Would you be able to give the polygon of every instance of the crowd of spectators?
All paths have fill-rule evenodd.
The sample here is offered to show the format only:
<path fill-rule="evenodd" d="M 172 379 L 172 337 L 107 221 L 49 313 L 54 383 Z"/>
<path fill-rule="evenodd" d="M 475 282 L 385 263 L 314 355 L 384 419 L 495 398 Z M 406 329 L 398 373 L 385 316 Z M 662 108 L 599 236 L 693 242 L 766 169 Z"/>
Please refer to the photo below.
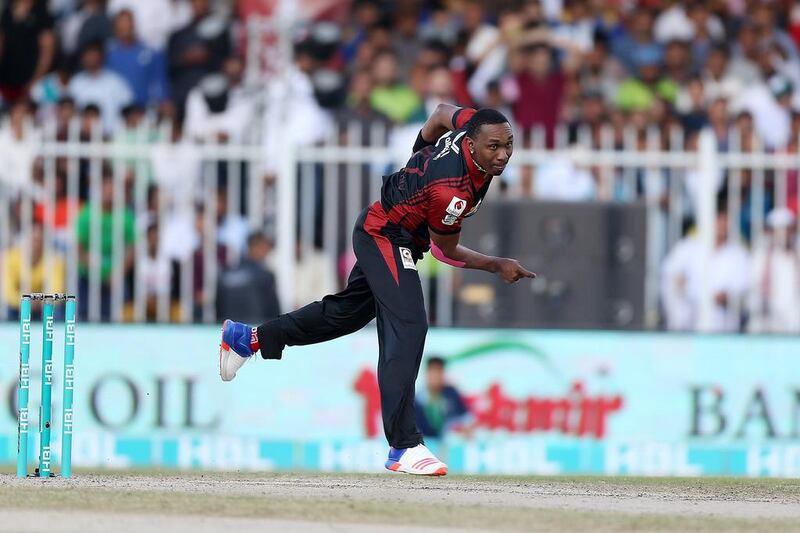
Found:
<path fill-rule="evenodd" d="M 174 169 L 200 167 L 185 146 L 204 142 L 237 143 L 259 129 L 268 164 L 276 162 L 284 143 L 313 144 L 344 130 L 351 123 L 387 125 L 388 142 L 406 154 L 421 123 L 439 102 L 503 109 L 518 132 L 518 145 L 531 146 L 536 140 L 531 129 L 541 128 L 546 147 L 577 143 L 580 131 L 588 132 L 587 143 L 599 148 L 608 130 L 613 147 L 622 147 L 626 128 L 634 130 L 640 148 L 650 127 L 665 132 L 680 128 L 682 148 L 694 149 L 700 129 L 710 126 L 721 150 L 751 150 L 762 145 L 767 151 L 797 153 L 800 142 L 800 8 L 787 0 L 636 1 L 632 0 L 437 0 L 331 0 L 290 2 L 302 20 L 292 32 L 293 58 L 282 83 L 264 84 L 272 73 L 248 77 L 246 58 L 258 51 L 271 60 L 276 52 L 274 34 L 250 38 L 248 22 L 255 17 L 277 17 L 280 2 L 271 0 L 0 0 L 0 186 L 21 191 L 41 180 L 42 170 L 30 145 L 46 133 L 50 122 L 57 137 L 107 138 L 124 143 L 143 138 L 139 128 L 146 114 L 173 127 L 145 132 L 147 141 L 166 134 L 174 144 L 146 169 L 147 188 L 157 198 L 159 187 L 179 191 L 186 185 Z M 133 212 L 125 221 L 125 247 L 146 239 L 148 265 L 125 264 L 126 276 L 146 282 L 153 297 L 175 280 L 157 254 L 172 241 L 171 262 L 192 260 L 205 231 L 202 207 L 189 202 L 168 222 Z M 602 196 L 597 169 L 578 169 L 567 160 L 553 160 L 535 168 L 513 169 L 503 178 L 534 197 L 589 201 Z M 220 265 L 231 255 L 252 261 L 264 251 L 257 234 L 249 239 L 260 251 L 248 251 L 248 228 L 239 213 L 223 212 L 225 200 L 216 201 Z M 85 247 L 90 165 L 82 165 L 77 243 Z M 778 265 L 777 254 L 756 252 L 755 277 Z M 787 197 L 789 215 L 797 213 L 797 174 L 789 173 Z M 200 302 L 206 297 L 200 260 L 193 279 Z M 69 205 L 58 205 L 55 219 L 63 226 Z M 59 191 L 64 189 L 65 162 L 56 171 Z M 749 175 L 743 174 L 742 202 L 748 203 Z M 123 192 L 128 208 L 133 205 L 134 184 Z M 759 281 L 762 297 L 777 285 Z M 765 214 L 780 206 L 765 202 Z M 676 137 L 664 134 L 666 148 Z M 276 170 L 266 165 L 265 180 Z M 103 262 L 104 284 L 109 275 Z"/>

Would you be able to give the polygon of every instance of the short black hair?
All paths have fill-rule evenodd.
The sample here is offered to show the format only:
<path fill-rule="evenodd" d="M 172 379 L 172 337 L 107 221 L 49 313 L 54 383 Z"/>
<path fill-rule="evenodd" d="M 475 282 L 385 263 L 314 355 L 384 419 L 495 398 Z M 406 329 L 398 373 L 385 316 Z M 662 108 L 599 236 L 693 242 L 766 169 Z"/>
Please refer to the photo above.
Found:
<path fill-rule="evenodd" d="M 428 358 L 427 363 L 427 367 L 429 368 L 432 366 L 438 366 L 444 369 L 446 365 L 445 360 L 441 357 L 437 356 L 433 356 Z"/>
<path fill-rule="evenodd" d="M 508 119 L 500 112 L 492 108 L 482 108 L 477 111 L 469 120 L 466 124 L 466 134 L 473 139 L 481 126 L 488 124 L 498 124 L 509 123 Z"/>

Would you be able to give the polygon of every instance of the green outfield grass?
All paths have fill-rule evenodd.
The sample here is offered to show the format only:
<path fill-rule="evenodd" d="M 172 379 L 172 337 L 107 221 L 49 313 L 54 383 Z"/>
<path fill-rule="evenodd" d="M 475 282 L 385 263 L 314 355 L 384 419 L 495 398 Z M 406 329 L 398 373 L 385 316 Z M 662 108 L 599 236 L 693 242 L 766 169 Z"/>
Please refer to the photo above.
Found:
<path fill-rule="evenodd" d="M 3 509 L 30 509 L 196 516 L 270 518 L 330 522 L 432 526 L 499 530 L 544 531 L 556 530 L 607 531 L 800 531 L 800 518 L 733 517 L 670 512 L 670 502 L 697 502 L 704 505 L 715 502 L 745 502 L 750 505 L 800 505 L 800 482 L 789 480 L 713 478 L 497 477 L 452 476 L 441 480 L 379 475 L 192 473 L 165 471 L 133 471 L 98 474 L 77 474 L 73 480 L 15 480 L 9 473 L 0 477 L 0 516 Z M 558 508 L 559 493 L 573 499 L 612 498 L 663 500 L 665 509 L 652 512 L 570 508 Z M 517 497 L 532 487 L 542 490 L 536 493 L 548 497 L 547 505 L 538 505 L 533 498 L 529 504 Z M 392 501 L 391 493 L 398 490 L 410 492 L 414 508 Z M 487 495 L 484 502 L 470 496 L 476 492 Z M 243 492 L 236 490 L 241 484 L 249 487 Z M 492 494 L 498 494 L 498 501 L 493 501 Z"/>

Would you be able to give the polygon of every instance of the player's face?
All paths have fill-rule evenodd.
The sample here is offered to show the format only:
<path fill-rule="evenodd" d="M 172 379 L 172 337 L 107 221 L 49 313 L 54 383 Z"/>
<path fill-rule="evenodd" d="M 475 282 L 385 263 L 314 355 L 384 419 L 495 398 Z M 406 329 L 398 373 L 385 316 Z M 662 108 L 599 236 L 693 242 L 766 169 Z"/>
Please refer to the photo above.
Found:
<path fill-rule="evenodd" d="M 510 123 L 486 124 L 480 127 L 475 138 L 468 141 L 475 161 L 491 175 L 500 175 L 504 170 L 513 152 L 513 135 Z"/>

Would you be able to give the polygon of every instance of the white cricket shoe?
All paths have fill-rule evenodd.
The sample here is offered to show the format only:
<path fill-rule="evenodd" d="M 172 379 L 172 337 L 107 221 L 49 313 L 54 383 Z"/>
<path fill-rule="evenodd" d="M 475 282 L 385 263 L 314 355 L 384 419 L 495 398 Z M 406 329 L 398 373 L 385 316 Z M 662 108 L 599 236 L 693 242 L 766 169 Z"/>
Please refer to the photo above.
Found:
<path fill-rule="evenodd" d="M 420 444 L 412 448 L 400 449 L 390 448 L 388 459 L 384 466 L 389 470 L 397 472 L 402 472 L 416 475 L 435 476 L 443 476 L 447 474 L 448 470 L 448 466 L 436 458 L 433 454 L 424 444 Z"/>
<path fill-rule="evenodd" d="M 228 382 L 234 379 L 238 370 L 250 359 L 252 358 L 253 352 L 250 348 L 250 343 L 251 335 L 255 335 L 255 329 L 245 324 L 229 320 L 225 320 L 223 324 L 221 341 L 219 351 L 219 368 L 220 376 L 223 381 Z"/>

